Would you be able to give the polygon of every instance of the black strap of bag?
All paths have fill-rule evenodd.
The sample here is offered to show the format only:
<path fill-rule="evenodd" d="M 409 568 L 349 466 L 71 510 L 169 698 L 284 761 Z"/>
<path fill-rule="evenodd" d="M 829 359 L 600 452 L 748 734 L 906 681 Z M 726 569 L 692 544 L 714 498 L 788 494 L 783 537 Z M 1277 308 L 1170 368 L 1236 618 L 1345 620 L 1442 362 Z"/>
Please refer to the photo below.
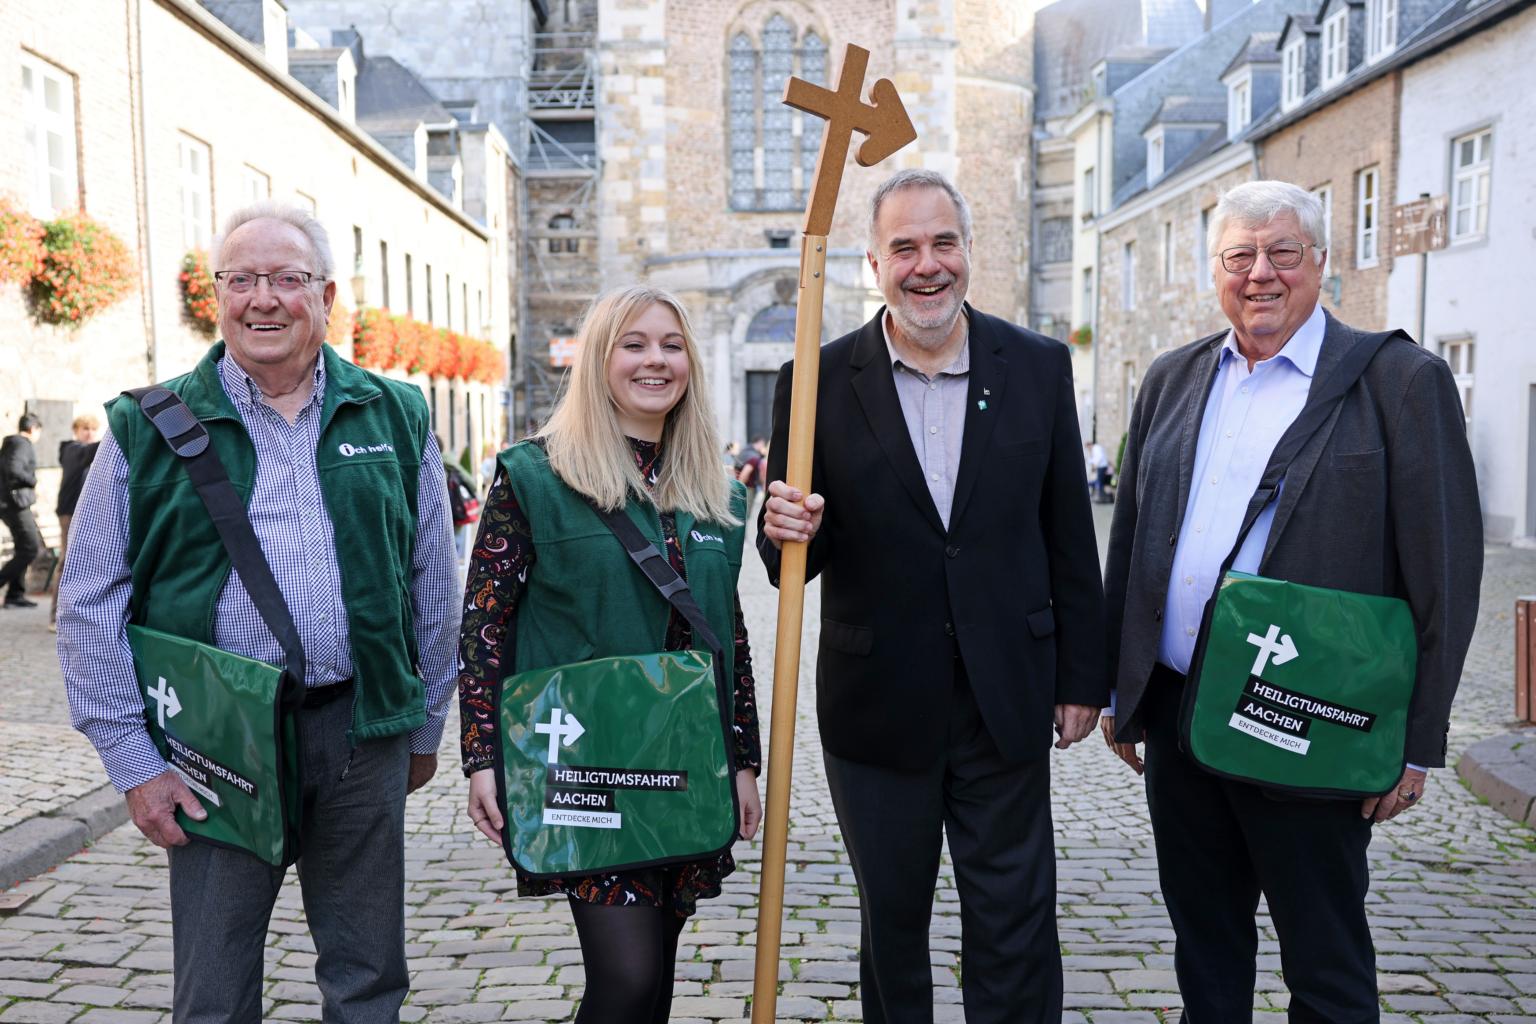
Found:
<path fill-rule="evenodd" d="M 204 426 L 176 393 L 157 385 L 122 392 L 135 401 L 177 455 L 209 513 L 240 580 L 260 616 L 284 652 L 287 676 L 303 685 L 306 675 L 306 658 L 296 626 L 251 525 L 244 503 L 236 492 Z"/>
<path fill-rule="evenodd" d="M 715 657 L 718 676 L 725 671 L 724 649 L 704 614 L 694 599 L 687 583 L 673 568 L 663 553 L 656 548 L 622 510 L 606 511 L 588 498 L 588 503 L 620 541 L 629 556 L 669 603 L 683 615 L 694 631 Z"/>
<path fill-rule="evenodd" d="M 1218 575 L 1218 581 L 1230 570 L 1253 527 L 1264 510 L 1277 495 L 1289 467 L 1313 436 L 1325 425 L 1364 372 L 1375 355 L 1386 342 L 1399 337 L 1411 343 L 1411 338 L 1402 330 L 1362 335 L 1326 379 L 1317 393 L 1311 396 L 1274 448 L 1258 487 L 1248 505 L 1235 542 Z"/>

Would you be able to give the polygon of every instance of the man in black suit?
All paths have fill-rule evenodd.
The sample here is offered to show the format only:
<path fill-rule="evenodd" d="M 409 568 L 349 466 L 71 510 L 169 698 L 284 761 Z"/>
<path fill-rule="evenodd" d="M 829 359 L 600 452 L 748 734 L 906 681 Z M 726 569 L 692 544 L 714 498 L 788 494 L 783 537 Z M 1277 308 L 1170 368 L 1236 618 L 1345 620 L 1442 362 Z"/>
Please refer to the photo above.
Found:
<path fill-rule="evenodd" d="M 1215 208 L 1208 241 L 1217 296 L 1233 328 L 1161 356 L 1147 372 L 1132 415 L 1117 495 L 1106 573 L 1110 657 L 1118 690 L 1103 727 L 1110 746 L 1140 774 L 1135 744 L 1146 740 L 1146 787 L 1164 897 L 1177 937 L 1175 959 L 1187 1024 L 1229 1024 L 1251 1020 L 1258 938 L 1254 917 L 1262 891 L 1277 929 L 1292 1024 L 1375 1024 L 1379 1019 L 1374 956 L 1364 902 L 1369 882 L 1366 854 L 1372 828 L 1422 799 L 1427 769 L 1445 764 L 1447 721 L 1476 619 L 1483 552 L 1477 486 L 1456 384 L 1444 361 L 1402 338 L 1387 340 L 1337 409 L 1288 466 L 1280 493 L 1247 536 L 1232 568 L 1303 584 L 1405 599 L 1418 635 L 1418 663 L 1407 733 L 1407 769 L 1391 792 L 1370 800 L 1297 799 L 1204 772 L 1179 748 L 1179 706 L 1205 607 L 1276 443 L 1361 335 L 1323 310 L 1318 299 L 1326 259 L 1324 210 L 1314 195 L 1286 182 L 1260 181 L 1237 186 Z"/>
<path fill-rule="evenodd" d="M 861 894 L 861 997 L 868 1024 L 919 1024 L 933 1020 L 928 928 L 943 836 L 947 836 L 961 904 L 963 996 L 969 1024 L 1056 1024 L 1063 1010 L 1047 756 L 1054 724 L 1062 749 L 1089 734 L 1108 690 L 1102 648 L 1102 592 L 1066 346 L 972 309 L 964 300 L 970 274 L 971 220 L 965 199 L 941 174 L 919 170 L 897 173 L 873 195 L 868 259 L 888 304 L 861 329 L 826 346 L 821 354 L 811 495 L 784 484 L 792 367 L 780 372 L 758 549 L 777 583 L 780 543 L 809 540 L 808 575 L 821 577 L 822 618 L 817 678 L 818 718 L 829 786 Z"/>

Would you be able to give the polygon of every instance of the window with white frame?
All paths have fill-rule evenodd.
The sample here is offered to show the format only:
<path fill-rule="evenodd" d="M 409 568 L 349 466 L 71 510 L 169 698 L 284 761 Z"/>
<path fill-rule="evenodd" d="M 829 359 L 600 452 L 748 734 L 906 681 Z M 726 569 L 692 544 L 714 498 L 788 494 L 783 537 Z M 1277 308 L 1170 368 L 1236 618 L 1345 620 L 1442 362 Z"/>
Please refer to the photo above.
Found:
<path fill-rule="evenodd" d="M 1473 411 L 1474 355 L 1474 338 L 1466 335 L 1442 339 L 1440 346 L 1441 354 L 1449 366 L 1459 392 L 1465 418 L 1470 426 Z"/>
<path fill-rule="evenodd" d="M 317 202 L 313 197 L 301 191 L 296 191 L 293 198 L 293 202 L 312 216 L 317 215 Z"/>
<path fill-rule="evenodd" d="M 1164 173 L 1164 137 L 1162 129 L 1158 128 L 1146 135 L 1147 152 L 1146 156 L 1147 178 L 1149 183 L 1154 182 L 1162 177 Z"/>
<path fill-rule="evenodd" d="M 1331 186 L 1325 185 L 1312 190 L 1312 195 L 1316 197 L 1322 205 L 1323 223 L 1323 237 L 1315 241 L 1325 249 L 1331 248 L 1332 219 L 1332 193 Z"/>
<path fill-rule="evenodd" d="M 1397 0 L 1366 0 L 1366 60 L 1375 62 L 1395 50 L 1397 30 Z"/>
<path fill-rule="evenodd" d="M 1228 92 L 1228 137 L 1235 137 L 1245 129 L 1251 121 L 1252 111 L 1251 97 L 1252 89 L 1251 77 L 1246 73 L 1230 81 Z"/>
<path fill-rule="evenodd" d="M 797 40 L 797 28 L 781 14 L 774 13 L 764 22 L 757 41 L 745 30 L 735 33 L 728 46 L 729 94 L 727 117 L 730 158 L 728 174 L 732 210 L 798 210 L 804 204 L 803 192 L 812 179 L 821 141 L 823 119 L 795 111 L 780 102 L 787 82 L 792 75 L 817 84 L 826 82 L 829 44 L 814 30 L 808 30 Z"/>
<path fill-rule="evenodd" d="M 1165 286 L 1173 284 L 1174 276 L 1174 245 L 1173 240 L 1174 236 L 1173 225 L 1171 221 L 1165 221 L 1162 226 L 1161 237 L 1162 281 Z"/>
<path fill-rule="evenodd" d="M 1348 33 L 1347 8 L 1341 8 L 1337 13 L 1330 16 L 1323 24 L 1323 44 L 1321 85 L 1325 90 L 1343 79 L 1348 70 Z"/>
<path fill-rule="evenodd" d="M 1080 302 L 1079 325 L 1091 324 L 1094 318 L 1095 301 L 1094 288 L 1094 269 L 1090 267 L 1082 267 L 1080 277 Z"/>
<path fill-rule="evenodd" d="M 178 178 L 182 212 L 182 242 L 185 249 L 207 249 L 212 237 L 211 178 L 210 151 L 208 145 L 184 133 L 178 135 Z"/>
<path fill-rule="evenodd" d="M 22 85 L 22 114 L 25 142 L 29 157 L 27 172 L 28 205 L 39 217 L 48 218 L 79 206 L 79 184 L 76 145 L 75 86 L 73 76 L 59 68 L 24 52 L 21 59 Z"/>
<path fill-rule="evenodd" d="M 1125 361 L 1123 365 L 1123 411 L 1126 424 L 1129 424 L 1131 414 L 1134 409 L 1138 390 L 1138 381 L 1136 365 L 1133 361 Z"/>
<path fill-rule="evenodd" d="M 1136 306 L 1136 257 L 1134 240 L 1123 243 L 1122 254 L 1122 309 L 1127 311 L 1134 310 Z"/>
<path fill-rule="evenodd" d="M 270 179 L 268 175 L 249 165 L 244 165 L 242 172 L 242 178 L 243 200 L 248 203 L 253 203 L 267 200 L 271 194 Z"/>
<path fill-rule="evenodd" d="M 1083 219 L 1091 218 L 1097 214 L 1097 204 L 1095 168 L 1089 167 L 1083 170 L 1081 204 Z"/>
<path fill-rule="evenodd" d="M 1459 242 L 1481 238 L 1486 234 L 1491 180 L 1491 129 L 1483 129 L 1454 139 L 1452 143 L 1452 199 L 1451 242 Z"/>
<path fill-rule="evenodd" d="M 1057 263 L 1071 260 L 1073 239 L 1071 218 L 1067 217 L 1051 217 L 1043 219 L 1041 223 L 1038 258 L 1041 263 Z"/>
<path fill-rule="evenodd" d="M 1373 167 L 1360 171 L 1357 175 L 1357 216 L 1356 265 L 1361 268 L 1374 267 L 1379 263 L 1380 211 L 1380 168 Z"/>
<path fill-rule="evenodd" d="M 1289 110 L 1299 105 L 1305 95 L 1305 34 L 1298 34 L 1298 38 L 1287 44 L 1282 53 L 1282 109 Z"/>

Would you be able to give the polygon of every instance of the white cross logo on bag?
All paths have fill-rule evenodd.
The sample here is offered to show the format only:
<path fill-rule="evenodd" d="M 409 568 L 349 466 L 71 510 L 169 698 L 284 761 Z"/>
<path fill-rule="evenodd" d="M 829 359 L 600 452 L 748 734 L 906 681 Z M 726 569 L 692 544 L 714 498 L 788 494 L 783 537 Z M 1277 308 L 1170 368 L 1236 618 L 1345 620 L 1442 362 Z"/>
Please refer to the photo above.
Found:
<path fill-rule="evenodd" d="M 1298 657 L 1298 652 L 1290 634 L 1281 635 L 1279 626 L 1271 623 L 1265 636 L 1250 632 L 1246 641 L 1259 648 L 1250 674 L 1261 677 L 1266 664 L 1272 659 L 1274 665 L 1279 665 L 1288 662 Z"/>
<path fill-rule="evenodd" d="M 157 716 L 159 727 L 164 730 L 167 717 L 174 718 L 182 709 L 179 699 L 173 687 L 168 686 L 166 679 L 162 676 L 158 678 L 156 687 L 149 689 L 148 696 L 157 703 Z"/>
<path fill-rule="evenodd" d="M 552 708 L 550 722 L 537 724 L 534 728 L 534 732 L 548 734 L 549 742 L 547 759 L 549 764 L 557 764 L 559 747 L 563 745 L 568 747 L 584 734 L 585 729 L 573 714 L 564 714 L 564 720 L 562 724 L 562 708 Z"/>

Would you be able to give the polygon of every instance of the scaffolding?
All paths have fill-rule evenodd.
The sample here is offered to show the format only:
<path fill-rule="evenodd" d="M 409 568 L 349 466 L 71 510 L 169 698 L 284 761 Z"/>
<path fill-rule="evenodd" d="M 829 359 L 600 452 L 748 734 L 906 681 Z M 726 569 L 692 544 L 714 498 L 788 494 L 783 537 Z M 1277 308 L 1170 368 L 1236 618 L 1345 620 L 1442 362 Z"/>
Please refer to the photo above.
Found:
<path fill-rule="evenodd" d="M 524 336 L 520 349 L 523 433 L 531 433 L 544 420 L 557 395 L 565 369 L 550 362 L 550 339 L 573 335 L 582 312 L 599 289 L 596 227 L 593 212 L 600 164 L 596 142 L 598 67 L 595 50 L 595 9 L 557 30 L 535 33 L 527 89 L 526 156 L 523 193 L 524 283 Z"/>

